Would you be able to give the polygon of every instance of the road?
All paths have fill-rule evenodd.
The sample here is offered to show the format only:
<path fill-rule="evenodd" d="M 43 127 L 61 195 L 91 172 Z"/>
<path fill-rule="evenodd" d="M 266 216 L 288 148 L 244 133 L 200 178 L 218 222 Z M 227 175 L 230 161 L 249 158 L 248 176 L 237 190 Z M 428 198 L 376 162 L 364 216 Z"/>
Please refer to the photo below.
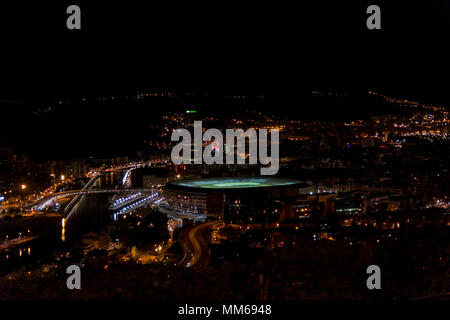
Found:
<path fill-rule="evenodd" d="M 221 219 L 205 223 L 195 226 L 184 231 L 180 235 L 179 240 L 184 252 L 184 256 L 182 260 L 179 264 L 183 266 L 189 267 L 193 267 L 195 265 L 199 267 L 205 266 L 209 264 L 210 254 L 210 250 L 208 245 L 204 237 L 204 233 L 210 228 L 216 224 L 222 223 Z"/>

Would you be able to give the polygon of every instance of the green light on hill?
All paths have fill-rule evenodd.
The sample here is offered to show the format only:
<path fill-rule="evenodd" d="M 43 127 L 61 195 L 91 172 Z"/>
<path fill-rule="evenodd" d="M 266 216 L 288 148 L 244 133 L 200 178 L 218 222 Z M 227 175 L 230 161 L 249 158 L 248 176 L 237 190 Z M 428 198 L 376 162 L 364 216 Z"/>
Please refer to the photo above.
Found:
<path fill-rule="evenodd" d="M 197 113 L 197 111 L 195 110 L 187 110 L 186 113 Z"/>

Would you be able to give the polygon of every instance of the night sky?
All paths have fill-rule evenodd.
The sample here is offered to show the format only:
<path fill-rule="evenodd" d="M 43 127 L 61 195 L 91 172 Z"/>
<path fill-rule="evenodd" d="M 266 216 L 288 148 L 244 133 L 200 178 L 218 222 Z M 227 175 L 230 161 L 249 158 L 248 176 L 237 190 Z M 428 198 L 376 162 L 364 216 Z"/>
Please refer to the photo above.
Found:
<path fill-rule="evenodd" d="M 422 4 L 405 1 L 363 1 L 355 2 L 337 1 L 287 2 L 234 1 L 220 2 L 188 2 L 123 1 L 119 4 L 106 1 L 19 1 L 2 0 L 0 4 L 1 68 L 0 98 L 4 122 L 0 130 L 3 142 L 16 144 L 26 150 L 36 149 L 36 154 L 57 158 L 59 150 L 56 146 L 70 141 L 71 147 L 66 156 L 83 156 L 102 147 L 106 151 L 116 147 L 118 136 L 133 150 L 137 148 L 130 140 L 139 144 L 148 119 L 153 119 L 160 110 L 169 110 L 168 106 L 152 105 L 129 112 L 124 123 L 122 115 L 124 105 L 92 106 L 60 108 L 49 117 L 26 116 L 25 109 L 68 99 L 109 95 L 131 95 L 140 87 L 184 91 L 195 90 L 219 95 L 264 94 L 269 102 L 253 107 L 288 117 L 329 119 L 373 113 L 380 106 L 363 98 L 368 89 L 375 89 L 394 96 L 406 97 L 427 102 L 450 103 L 449 56 L 450 46 L 446 37 L 450 24 L 450 6 L 444 1 L 428 1 Z M 331 103 L 312 106 L 305 93 L 317 90 L 342 90 L 353 94 L 352 100 L 344 106 Z M 371 4 L 379 4 L 382 14 L 382 30 L 366 29 L 366 7 Z M 66 7 L 77 3 L 81 8 L 82 31 L 66 29 Z M 88 120 L 107 124 L 84 137 L 78 135 Z M 213 99 L 203 105 L 204 109 L 234 111 Z M 178 108 L 184 107 L 184 101 L 179 102 Z M 63 137 L 54 144 L 55 137 Z M 45 143 L 44 139 L 51 139 L 51 143 Z M 36 143 L 30 136 L 43 143 Z"/>
<path fill-rule="evenodd" d="M 438 43 L 446 36 L 442 29 L 448 29 L 448 10 L 442 10 L 444 0 L 426 4 L 397 1 L 395 6 L 389 1 L 361 1 L 357 3 L 316 1 L 298 3 L 291 1 L 264 2 L 252 1 L 243 5 L 242 1 L 180 3 L 173 1 L 153 2 L 129 1 L 113 4 L 107 1 L 15 1 L 5 0 L 0 3 L 2 46 L 2 77 L 6 84 L 2 89 L 2 96 L 21 95 L 55 95 L 97 93 L 103 91 L 119 91 L 138 87 L 185 88 L 200 88 L 220 90 L 245 90 L 260 89 L 285 92 L 301 87 L 350 88 L 380 88 L 402 94 L 422 95 L 428 97 L 435 92 L 435 83 L 429 79 L 442 71 L 439 63 L 449 46 Z M 69 4 L 79 4 L 82 11 L 82 31 L 70 31 L 65 28 L 66 9 Z M 381 6 L 382 12 L 382 30 L 370 31 L 365 26 L 367 5 L 375 3 Z M 440 82 L 442 93 L 449 86 Z"/>

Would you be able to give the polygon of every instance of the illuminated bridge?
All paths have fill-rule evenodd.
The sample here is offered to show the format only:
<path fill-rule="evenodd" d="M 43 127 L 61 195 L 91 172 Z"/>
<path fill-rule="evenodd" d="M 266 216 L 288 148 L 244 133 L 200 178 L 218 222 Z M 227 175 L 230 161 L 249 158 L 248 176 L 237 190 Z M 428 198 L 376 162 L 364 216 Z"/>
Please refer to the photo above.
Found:
<path fill-rule="evenodd" d="M 64 197 L 74 195 L 96 194 L 115 193 L 153 193 L 155 189 L 137 188 L 133 188 L 129 189 L 96 189 L 76 190 L 72 190 L 61 192 L 55 193 L 39 200 L 30 207 L 36 211 L 40 207 L 46 206 L 51 202 Z"/>
<path fill-rule="evenodd" d="M 82 195 L 91 194 L 113 193 L 118 194 L 124 193 L 139 194 L 145 196 L 149 194 L 155 194 L 155 190 L 146 188 L 128 188 L 131 186 L 130 175 L 131 171 L 138 168 L 149 167 L 153 164 L 167 162 L 164 160 L 159 161 L 152 161 L 119 165 L 107 168 L 100 168 L 94 172 L 91 178 L 85 186 L 80 190 L 71 190 L 55 193 L 44 197 L 31 204 L 25 206 L 25 208 L 30 208 L 33 210 L 41 210 L 55 203 L 58 199 L 69 196 L 74 196 L 64 208 L 64 213 L 68 214 L 72 208 L 79 200 Z M 123 171 L 127 170 L 123 178 L 121 188 L 109 189 L 97 189 L 92 187 L 97 179 L 105 173 L 119 171 Z M 117 203 L 116 206 L 121 206 L 121 203 Z M 142 199 L 136 199 L 139 201 Z"/>

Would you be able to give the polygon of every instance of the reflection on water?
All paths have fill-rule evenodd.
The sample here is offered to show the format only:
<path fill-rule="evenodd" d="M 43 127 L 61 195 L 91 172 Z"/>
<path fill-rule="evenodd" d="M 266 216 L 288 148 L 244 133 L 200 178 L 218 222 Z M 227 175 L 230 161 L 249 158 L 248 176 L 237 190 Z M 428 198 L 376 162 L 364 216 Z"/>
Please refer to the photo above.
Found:
<path fill-rule="evenodd" d="M 98 232 L 105 228 L 110 220 L 108 209 L 109 205 L 108 199 L 110 198 L 110 194 L 87 194 L 80 197 L 80 199 L 72 209 L 65 221 L 64 230 L 65 240 L 68 241 L 77 240 L 84 233 L 92 231 Z"/>
<path fill-rule="evenodd" d="M 112 172 L 106 173 L 102 175 L 96 180 L 92 186 L 92 188 L 114 188 L 122 184 L 123 175 L 125 174 L 125 171 L 114 171 L 116 172 Z"/>
<path fill-rule="evenodd" d="M 110 195 L 106 194 L 95 194 L 93 195 L 85 195 L 80 198 L 76 205 L 72 208 L 69 221 L 62 217 L 59 226 L 51 228 L 36 235 L 38 237 L 23 244 L 15 245 L 0 251 L 0 276 L 24 267 L 31 268 L 36 267 L 51 260 L 55 256 L 55 252 L 63 251 L 72 249 L 83 233 L 91 231 L 96 231 L 104 229 L 110 220 L 107 208 Z M 104 175 L 98 178 L 93 187 L 109 188 L 113 188 L 115 183 L 120 182 L 121 172 L 115 172 Z"/>
<path fill-rule="evenodd" d="M 66 219 L 64 218 L 62 218 L 62 226 L 61 235 L 61 239 L 64 243 L 65 239 L 65 223 Z"/>
<path fill-rule="evenodd" d="M 49 234 L 41 235 L 37 238 L 29 241 L 23 245 L 19 245 L 0 252 L 0 276 L 18 269 L 22 267 L 33 268 L 49 262 L 55 262 L 55 257 L 75 252 L 79 252 L 81 247 L 81 254 L 86 256 L 94 248 L 100 248 L 106 250 L 108 255 L 115 254 L 117 258 L 122 259 L 132 258 L 144 263 L 162 261 L 166 250 L 172 245 L 174 229 L 178 227 L 180 221 L 172 222 L 164 216 L 155 218 L 152 210 L 148 208 L 138 209 L 118 221 L 114 221 L 109 206 L 119 195 L 104 193 L 82 195 L 66 217 L 61 216 L 57 226 Z M 124 172 L 110 172 L 98 178 L 91 188 L 114 188 L 121 184 Z"/>
<path fill-rule="evenodd" d="M 52 251 L 56 245 L 55 239 L 51 237 L 40 237 L 24 244 L 7 249 L 0 252 L 0 276 L 16 270 L 22 267 L 34 268 L 47 261 L 52 258 Z"/>

